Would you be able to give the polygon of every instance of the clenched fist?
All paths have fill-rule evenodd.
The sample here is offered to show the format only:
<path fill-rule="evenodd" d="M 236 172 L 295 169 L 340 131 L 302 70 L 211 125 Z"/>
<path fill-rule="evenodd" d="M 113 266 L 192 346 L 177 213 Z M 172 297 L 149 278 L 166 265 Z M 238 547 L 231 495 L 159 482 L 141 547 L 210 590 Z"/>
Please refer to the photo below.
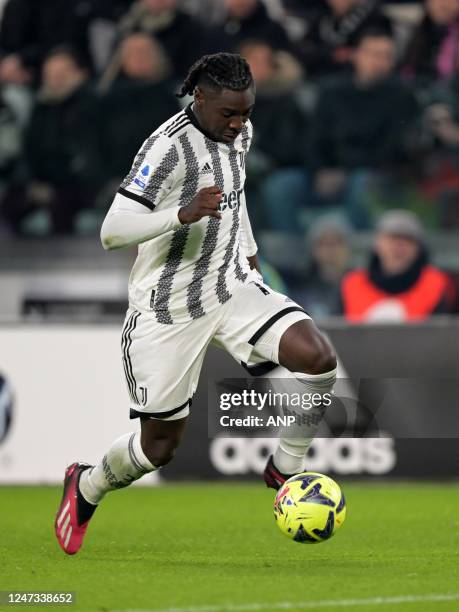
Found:
<path fill-rule="evenodd" d="M 206 187 L 200 190 L 189 204 L 180 208 L 178 215 L 179 220 L 183 224 L 195 223 L 205 216 L 210 216 L 221 220 L 221 214 L 217 211 L 222 198 L 222 191 L 216 186 L 212 186 L 210 187 Z"/>

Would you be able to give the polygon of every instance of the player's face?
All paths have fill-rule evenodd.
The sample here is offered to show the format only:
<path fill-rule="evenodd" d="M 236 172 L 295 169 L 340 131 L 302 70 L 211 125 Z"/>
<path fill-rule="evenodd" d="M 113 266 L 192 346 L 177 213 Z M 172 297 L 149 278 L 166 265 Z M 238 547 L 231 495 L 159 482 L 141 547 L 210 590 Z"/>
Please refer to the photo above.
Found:
<path fill-rule="evenodd" d="M 198 87 L 195 96 L 195 108 L 202 126 L 211 136 L 215 140 L 229 144 L 232 143 L 241 131 L 245 123 L 250 117 L 255 101 L 255 94 L 254 87 L 252 86 L 244 91 L 233 91 L 225 89 L 218 93 L 210 90 L 203 91 Z"/>

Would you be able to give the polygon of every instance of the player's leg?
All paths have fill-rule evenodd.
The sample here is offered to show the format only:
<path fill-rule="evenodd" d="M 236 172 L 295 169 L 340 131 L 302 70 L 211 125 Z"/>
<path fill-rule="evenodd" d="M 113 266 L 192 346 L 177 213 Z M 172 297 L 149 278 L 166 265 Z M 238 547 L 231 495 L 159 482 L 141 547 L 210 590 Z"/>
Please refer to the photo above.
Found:
<path fill-rule="evenodd" d="M 317 327 L 311 319 L 304 319 L 290 325 L 282 335 L 279 343 L 278 354 L 278 363 L 292 372 L 300 372 L 312 376 L 316 375 L 320 376 L 332 371 L 336 370 L 337 364 L 336 356 L 332 347 L 329 341 L 326 337 Z"/>
<path fill-rule="evenodd" d="M 141 418 L 141 430 L 123 435 L 113 443 L 99 464 L 82 472 L 80 479 L 79 488 L 85 500 L 94 508 L 108 492 L 128 486 L 146 474 L 154 471 L 165 465 L 171 461 L 183 435 L 188 417 L 175 420 L 163 420 L 152 418 Z M 92 508 L 86 508 L 89 513 Z"/>
<path fill-rule="evenodd" d="M 146 474 L 156 470 L 170 461 L 183 435 L 191 402 L 191 398 L 196 388 L 206 348 L 211 336 L 204 318 L 182 325 L 160 325 L 151 317 L 130 309 L 126 318 L 122 336 L 123 360 L 130 399 L 130 418 L 140 418 L 141 430 L 123 435 L 114 442 L 97 465 L 74 463 L 67 469 L 64 481 L 64 494 L 56 517 L 55 528 L 57 539 L 65 552 L 72 555 L 80 549 L 89 522 L 96 508 L 107 492 L 126 487 Z M 180 364 L 177 363 L 177 353 L 180 353 Z"/>
<path fill-rule="evenodd" d="M 128 313 L 123 333 L 123 360 L 130 400 L 130 418 L 140 418 L 141 430 L 124 435 L 115 441 L 98 465 L 82 472 L 80 480 L 80 489 L 85 500 L 94 506 L 100 502 L 107 492 L 127 486 L 145 474 L 156 470 L 169 462 L 172 458 L 184 432 L 193 394 L 197 384 L 210 332 L 206 332 L 207 322 L 202 319 L 182 325 L 161 325 L 151 317 L 133 311 Z M 180 364 L 177 363 L 177 351 L 181 356 Z"/>
<path fill-rule="evenodd" d="M 260 282 L 249 282 L 234 296 L 227 318 L 220 327 L 216 336 L 217 344 L 229 351 L 252 375 L 270 377 L 273 388 L 278 386 L 282 392 L 296 393 L 302 396 L 308 393 L 330 393 L 336 378 L 336 358 L 329 342 L 299 305 Z M 323 406 L 311 408 L 305 420 L 305 426 L 295 430 L 295 436 L 281 430 L 278 450 L 268 463 L 265 473 L 267 485 L 276 488 L 290 475 L 302 470 L 306 451 L 315 435 L 322 419 L 324 410 Z"/>
<path fill-rule="evenodd" d="M 163 421 L 155 418 L 141 418 L 141 445 L 144 452 L 151 464 L 161 468 L 172 460 L 183 436 L 188 418 L 184 417 L 176 420 L 167 420 Z"/>
<path fill-rule="evenodd" d="M 55 528 L 58 542 L 66 553 L 75 554 L 81 546 L 90 520 L 100 502 L 108 492 L 126 487 L 146 474 L 155 471 L 171 460 L 182 437 L 188 416 L 177 420 L 165 421 L 145 418 L 141 420 L 141 430 L 123 435 L 114 442 L 105 454 L 101 462 L 94 466 L 81 463 L 74 463 L 67 468 L 64 481 L 64 494 L 56 517 Z"/>
<path fill-rule="evenodd" d="M 278 356 L 279 366 L 268 373 L 271 379 L 280 378 L 292 381 L 287 383 L 290 391 L 305 394 L 319 394 L 323 397 L 332 392 L 336 377 L 337 360 L 333 350 L 327 338 L 321 333 L 312 320 L 301 320 L 291 325 L 282 335 L 279 343 Z M 305 454 L 317 432 L 323 418 L 326 402 L 309 408 L 301 426 L 296 428 L 294 434 L 288 430 L 280 432 L 279 444 L 274 456 L 270 458 L 264 476 L 268 486 L 278 488 L 287 477 L 303 470 Z"/>

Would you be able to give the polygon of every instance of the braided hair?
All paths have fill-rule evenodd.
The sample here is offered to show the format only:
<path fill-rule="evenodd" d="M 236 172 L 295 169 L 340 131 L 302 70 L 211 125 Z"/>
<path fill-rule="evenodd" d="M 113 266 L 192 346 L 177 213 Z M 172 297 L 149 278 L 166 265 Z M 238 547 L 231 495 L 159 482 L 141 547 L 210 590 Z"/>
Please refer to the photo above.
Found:
<path fill-rule="evenodd" d="M 181 98 L 188 94 L 193 95 L 195 87 L 200 84 L 205 84 L 215 89 L 227 89 L 235 91 L 245 91 L 253 82 L 253 78 L 247 61 L 239 55 L 225 52 L 209 55 L 205 55 L 192 65 L 177 97 Z"/>

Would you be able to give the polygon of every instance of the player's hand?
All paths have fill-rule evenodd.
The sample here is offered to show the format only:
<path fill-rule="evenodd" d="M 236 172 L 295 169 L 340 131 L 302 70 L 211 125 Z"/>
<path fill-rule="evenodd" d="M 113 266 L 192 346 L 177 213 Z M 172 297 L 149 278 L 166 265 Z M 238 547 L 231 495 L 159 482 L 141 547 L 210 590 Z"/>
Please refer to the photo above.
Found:
<path fill-rule="evenodd" d="M 178 215 L 179 220 L 183 224 L 195 223 L 205 216 L 210 216 L 221 220 L 221 213 L 217 210 L 222 199 L 222 191 L 216 186 L 212 186 L 210 187 L 206 187 L 200 190 L 189 204 L 180 208 Z"/>

